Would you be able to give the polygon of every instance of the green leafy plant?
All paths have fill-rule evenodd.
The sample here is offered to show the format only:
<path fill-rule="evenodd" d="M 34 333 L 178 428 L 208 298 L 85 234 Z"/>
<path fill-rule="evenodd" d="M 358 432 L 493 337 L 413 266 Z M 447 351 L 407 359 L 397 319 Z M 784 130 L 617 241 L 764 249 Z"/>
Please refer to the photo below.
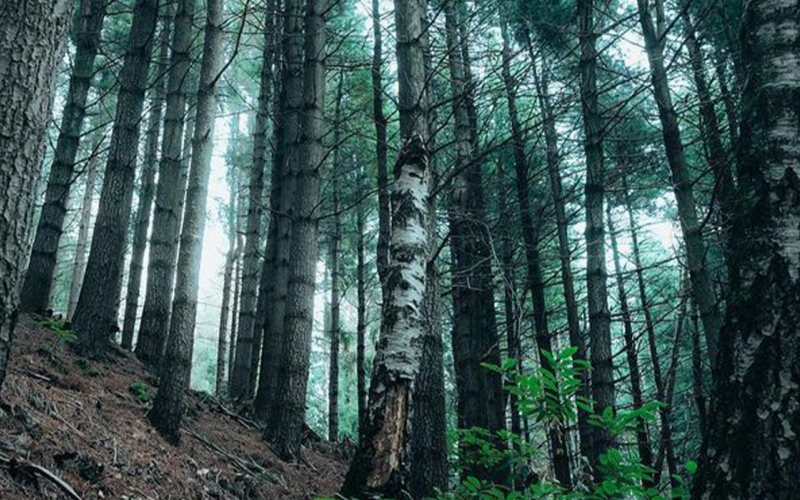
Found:
<path fill-rule="evenodd" d="M 129 386 L 129 390 L 140 402 L 144 403 L 148 403 L 152 401 L 154 397 L 149 388 L 145 383 L 140 381 L 133 383 Z"/>
<path fill-rule="evenodd" d="M 612 448 L 599 457 L 602 480 L 566 489 L 555 481 L 538 478 L 526 467 L 540 452 L 522 437 L 503 430 L 495 435 L 483 429 L 458 430 L 458 467 L 464 468 L 479 465 L 487 468 L 504 467 L 510 476 L 505 484 L 493 484 L 474 477 L 465 477 L 452 492 L 440 496 L 437 500 L 658 500 L 689 498 L 683 478 L 676 477 L 669 496 L 650 485 L 655 471 L 643 465 L 635 451 Z M 569 348 L 557 353 L 542 352 L 551 368 L 525 372 L 520 371 L 512 359 L 501 366 L 485 365 L 485 368 L 501 373 L 507 381 L 507 390 L 516 397 L 521 414 L 536 424 L 548 428 L 576 424 L 579 408 L 588 411 L 592 425 L 607 429 L 617 437 L 634 432 L 641 421 L 653 421 L 659 404 L 650 402 L 635 410 L 614 412 L 610 408 L 600 414 L 594 412 L 592 402 L 578 395 L 584 372 L 591 369 L 587 362 L 573 359 L 577 349 Z M 696 470 L 696 463 L 690 461 L 686 466 L 687 473 L 693 474 Z"/>

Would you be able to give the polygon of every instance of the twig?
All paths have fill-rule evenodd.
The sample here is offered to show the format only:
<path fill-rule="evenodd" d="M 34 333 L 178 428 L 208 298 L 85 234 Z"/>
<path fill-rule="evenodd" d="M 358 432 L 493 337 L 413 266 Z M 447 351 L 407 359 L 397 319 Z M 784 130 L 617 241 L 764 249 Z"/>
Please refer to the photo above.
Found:
<path fill-rule="evenodd" d="M 11 466 L 15 462 L 31 469 L 53 483 L 75 500 L 82 500 L 82 498 L 71 486 L 58 476 L 49 470 L 32 462 L 19 458 L 12 458 L 2 454 L 0 454 L 0 462 Z"/>

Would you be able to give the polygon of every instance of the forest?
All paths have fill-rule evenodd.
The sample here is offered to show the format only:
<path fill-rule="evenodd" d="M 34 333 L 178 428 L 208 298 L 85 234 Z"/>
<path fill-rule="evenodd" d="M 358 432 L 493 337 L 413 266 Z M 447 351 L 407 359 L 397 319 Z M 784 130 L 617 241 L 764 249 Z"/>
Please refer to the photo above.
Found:
<path fill-rule="evenodd" d="M 0 499 L 45 499 L 634 500 L 799 500 L 800 464 L 800 0 L 0 0 Z"/>

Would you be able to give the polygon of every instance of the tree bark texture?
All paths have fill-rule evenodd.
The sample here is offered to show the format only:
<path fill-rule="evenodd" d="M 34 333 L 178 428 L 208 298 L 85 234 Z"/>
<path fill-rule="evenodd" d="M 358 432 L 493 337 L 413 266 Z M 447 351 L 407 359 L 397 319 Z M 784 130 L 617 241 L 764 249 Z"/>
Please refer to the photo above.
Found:
<path fill-rule="evenodd" d="M 79 149 L 84 119 L 87 111 L 87 101 L 94 72 L 94 65 L 101 41 L 101 34 L 108 0 L 82 0 L 79 5 L 74 27 L 75 56 L 57 141 L 41 214 L 38 222 L 32 251 L 21 294 L 20 309 L 29 312 L 43 312 L 48 310 L 53 283 L 59 245 L 67 212 L 67 203 L 74 179 L 76 160 Z"/>
<path fill-rule="evenodd" d="M 118 320 L 116 314 L 120 300 L 125 257 L 125 249 L 135 180 L 141 121 L 153 44 L 158 17 L 159 0 L 136 0 L 128 45 L 120 75 L 120 87 L 117 100 L 117 108 L 112 132 L 97 216 L 83 284 L 73 320 L 73 328 L 78 336 L 81 350 L 86 353 L 94 355 L 104 354 L 112 334 L 116 330 Z"/>
<path fill-rule="evenodd" d="M 0 389 L 4 380 L 18 313 L 19 289 L 29 254 L 29 235 L 33 212 L 34 185 L 40 172 L 47 123 L 50 118 L 55 71 L 62 54 L 72 14 L 73 3 L 69 1 L 21 0 L 13 3 L 5 2 L 0 6 L 0 102 L 4 103 L 0 117 L 0 221 L 0 252 L 4 256 L 0 261 Z"/>
<path fill-rule="evenodd" d="M 179 0 L 174 19 L 167 90 L 163 142 L 153 218 L 153 231 L 151 237 L 145 297 L 136 350 L 137 357 L 153 367 L 158 363 L 163 352 L 168 332 L 179 235 L 181 226 L 184 191 L 181 187 L 181 170 L 182 155 L 188 154 L 183 145 L 187 81 L 189 77 L 195 0 Z"/>
<path fill-rule="evenodd" d="M 165 439 L 172 443 L 178 443 L 180 436 L 180 427 L 184 410 L 184 393 L 189 387 L 198 293 L 206 212 L 209 176 L 214 142 L 213 135 L 216 107 L 216 93 L 224 56 L 223 0 L 206 0 L 205 42 L 203 46 L 193 142 L 193 150 L 177 266 L 175 293 L 167 343 L 163 360 L 159 387 L 149 419 Z"/>

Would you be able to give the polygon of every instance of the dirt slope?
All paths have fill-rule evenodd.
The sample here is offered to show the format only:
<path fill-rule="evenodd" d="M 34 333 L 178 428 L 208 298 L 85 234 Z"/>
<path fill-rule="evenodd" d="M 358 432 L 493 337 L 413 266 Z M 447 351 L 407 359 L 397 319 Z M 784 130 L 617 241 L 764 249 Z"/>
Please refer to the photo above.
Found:
<path fill-rule="evenodd" d="M 333 495 L 347 467 L 335 451 L 322 444 L 304 450 L 302 463 L 290 464 L 280 461 L 260 438 L 260 431 L 249 421 L 234 414 L 218 401 L 195 394 L 188 397 L 189 407 L 181 444 L 176 448 L 165 442 L 149 425 L 145 417 L 150 405 L 146 400 L 155 393 L 154 380 L 132 355 L 116 349 L 105 362 L 87 362 L 73 353 L 68 341 L 28 316 L 20 319 L 9 372 L 0 400 L 0 500 L 60 499 L 64 498 L 137 500 L 240 499 L 306 499 Z"/>

